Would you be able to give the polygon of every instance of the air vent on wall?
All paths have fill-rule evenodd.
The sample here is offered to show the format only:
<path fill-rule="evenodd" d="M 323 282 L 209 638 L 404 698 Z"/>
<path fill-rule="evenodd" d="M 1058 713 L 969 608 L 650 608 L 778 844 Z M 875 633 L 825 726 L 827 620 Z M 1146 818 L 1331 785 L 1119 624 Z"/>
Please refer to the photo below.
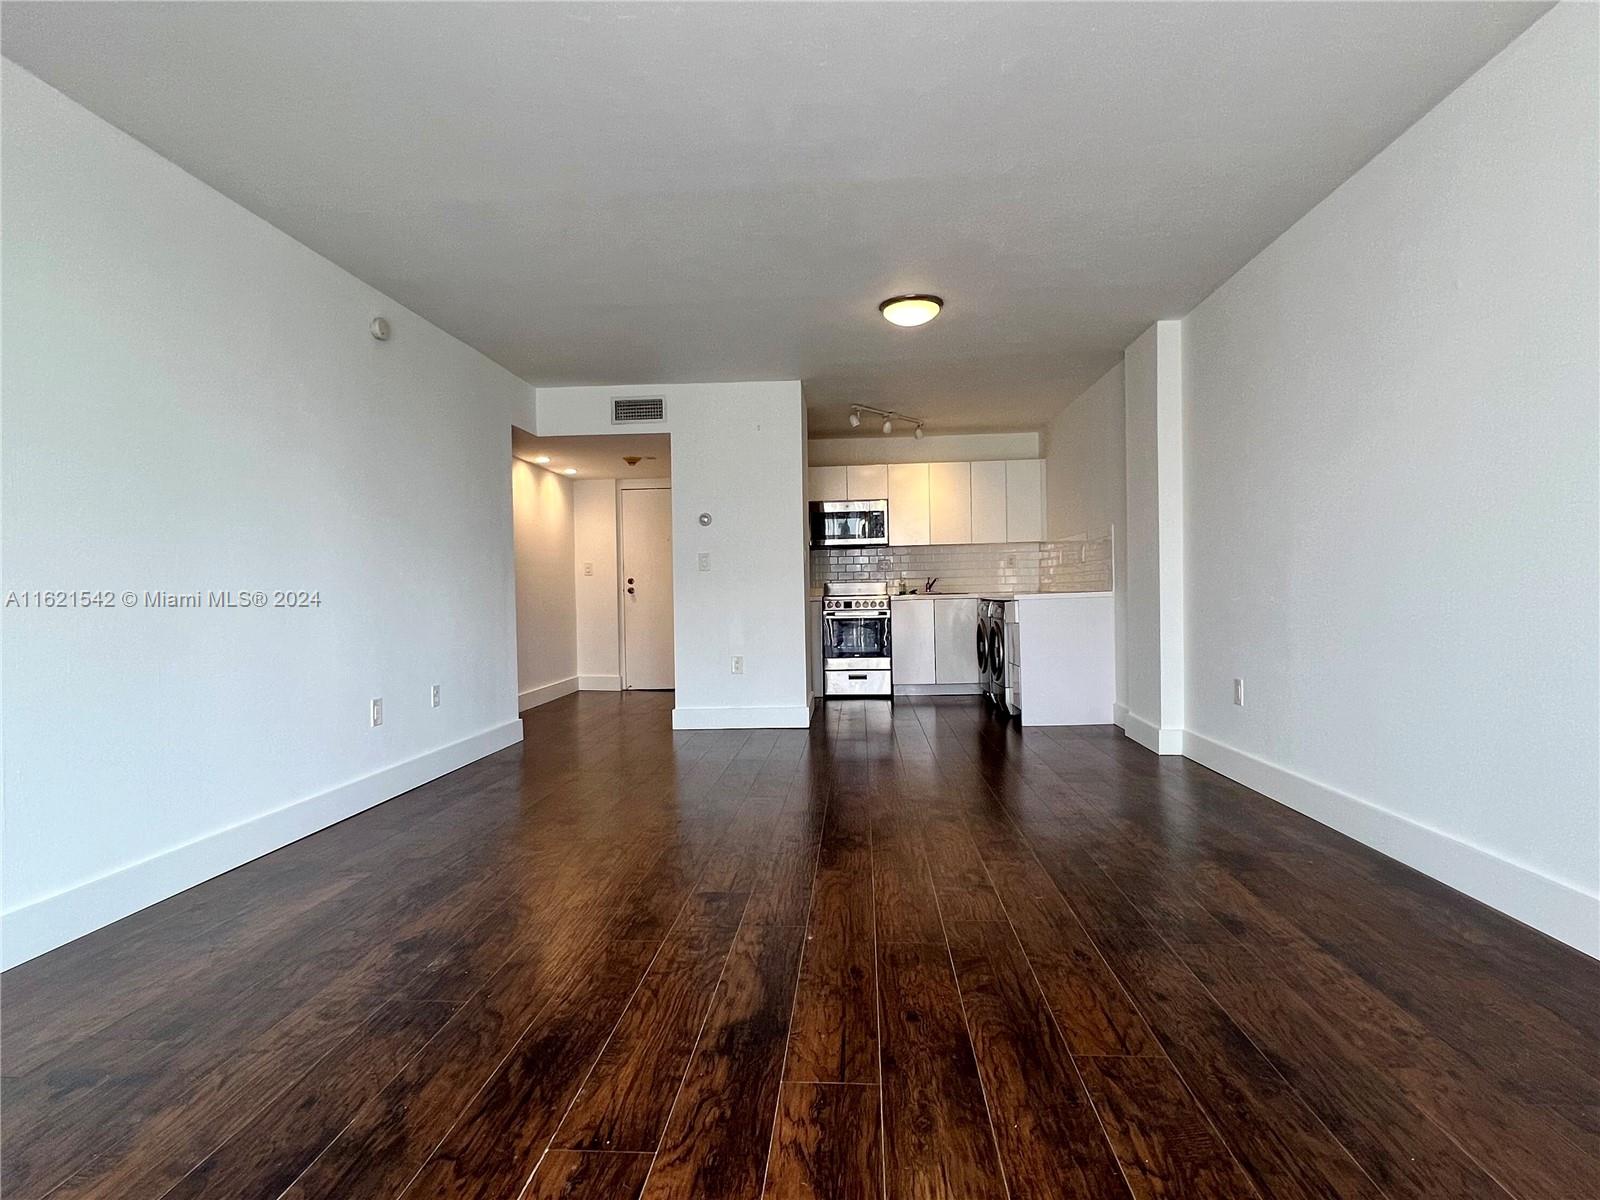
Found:
<path fill-rule="evenodd" d="M 664 420 L 664 399 L 660 397 L 612 397 L 612 423 L 656 422 Z"/>

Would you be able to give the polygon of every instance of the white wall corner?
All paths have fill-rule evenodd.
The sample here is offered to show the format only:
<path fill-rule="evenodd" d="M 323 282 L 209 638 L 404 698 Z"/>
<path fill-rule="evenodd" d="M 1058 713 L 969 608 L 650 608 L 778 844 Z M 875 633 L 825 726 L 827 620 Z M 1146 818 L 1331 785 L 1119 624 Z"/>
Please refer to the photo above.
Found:
<path fill-rule="evenodd" d="M 1184 731 L 1174 727 L 1163 727 L 1132 713 L 1123 706 L 1117 705 L 1113 709 L 1114 720 L 1130 739 L 1159 755 L 1180 755 L 1184 753 Z"/>
<path fill-rule="evenodd" d="M 579 676 L 570 676 L 523 691 L 519 695 L 519 713 L 579 691 Z"/>
<path fill-rule="evenodd" d="M 1215 771 L 1593 957 L 1600 958 L 1600 895 L 1477 845 L 1193 731 L 1183 733 L 1184 756 Z"/>
<path fill-rule="evenodd" d="M 1159 593 L 1160 723 L 1170 730 L 1181 730 L 1185 722 L 1185 525 L 1186 521 L 1184 467 L 1185 382 L 1183 321 L 1165 320 L 1156 323 L 1156 448 Z"/>

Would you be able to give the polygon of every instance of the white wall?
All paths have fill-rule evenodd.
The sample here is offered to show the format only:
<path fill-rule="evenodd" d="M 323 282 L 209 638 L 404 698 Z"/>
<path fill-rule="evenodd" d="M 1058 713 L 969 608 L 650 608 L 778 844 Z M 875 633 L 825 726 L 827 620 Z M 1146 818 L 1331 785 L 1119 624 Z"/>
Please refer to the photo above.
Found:
<path fill-rule="evenodd" d="M 7 62 L 3 64 L 4 161 L 3 588 L 153 591 L 314 589 L 322 606 L 303 610 L 176 609 L 5 610 L 4 617 L 4 962 L 17 962 L 517 740 L 508 413 L 527 404 L 527 386 Z M 392 341 L 375 342 L 367 323 L 380 312 L 393 322 Z M 384 726 L 369 728 L 369 701 L 384 698 Z"/>
<path fill-rule="evenodd" d="M 1125 486 L 1124 394 L 1123 367 L 1120 362 L 1069 404 L 1046 426 L 1043 436 L 1046 488 L 1046 534 L 1051 540 L 1098 533 L 1124 525 L 1126 505 Z"/>
<path fill-rule="evenodd" d="M 801 727 L 809 722 L 805 633 L 806 562 L 804 509 L 805 425 L 800 386 L 797 381 L 637 386 L 537 388 L 534 431 L 541 436 L 609 433 L 611 396 L 663 395 L 667 420 L 627 426 L 631 431 L 672 434 L 676 707 L 673 717 L 676 728 Z M 735 655 L 745 658 L 745 673 L 733 676 L 729 666 Z M 698 555 L 709 553 L 710 570 L 698 570 Z M 710 513 L 712 525 L 700 526 L 700 513 Z"/>
<path fill-rule="evenodd" d="M 620 633 L 618 603 L 618 499 L 615 479 L 583 479 L 574 481 L 575 561 L 574 565 L 577 609 L 577 670 L 580 688 L 591 690 L 620 690 Z M 585 575 L 586 566 L 592 568 L 592 573 Z"/>
<path fill-rule="evenodd" d="M 1600 955 L 1600 808 L 1597 579 L 1597 375 L 1597 19 L 1594 6 L 1558 6 L 1200 305 L 1187 319 L 1188 753 L 1558 937 Z M 1247 706 L 1232 705 L 1232 678 L 1246 679 Z"/>
<path fill-rule="evenodd" d="M 1113 531 L 1113 579 L 1116 640 L 1116 702 L 1125 708 L 1126 666 L 1124 655 L 1127 588 L 1123 578 L 1126 570 L 1126 496 L 1124 368 L 1120 362 L 1063 409 L 1046 428 L 1042 437 L 1046 490 L 1046 539 L 1056 540 Z"/>
<path fill-rule="evenodd" d="M 809 466 L 828 466 L 891 463 L 955 462 L 1032 459 L 1041 457 L 1041 435 L 1037 432 L 986 434 L 926 434 L 923 439 L 898 434 L 884 435 L 864 416 L 862 429 L 871 431 L 861 436 L 814 438 L 808 444 Z"/>
<path fill-rule="evenodd" d="M 519 707 L 525 709 L 577 690 L 577 624 L 574 577 L 574 482 L 520 459 L 512 459 L 512 501 L 515 559 Z"/>

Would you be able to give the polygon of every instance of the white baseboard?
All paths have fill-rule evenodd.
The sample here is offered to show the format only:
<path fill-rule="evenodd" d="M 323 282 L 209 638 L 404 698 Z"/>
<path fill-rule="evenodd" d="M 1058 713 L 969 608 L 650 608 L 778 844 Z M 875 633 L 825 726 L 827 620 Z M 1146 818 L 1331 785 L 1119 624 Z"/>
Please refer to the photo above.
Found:
<path fill-rule="evenodd" d="M 672 728 L 685 730 L 714 729 L 806 728 L 810 725 L 811 709 L 809 705 L 741 707 L 675 707 L 672 711 Z"/>
<path fill-rule="evenodd" d="M 578 675 L 577 680 L 577 686 L 579 691 L 622 691 L 621 675 Z"/>
<path fill-rule="evenodd" d="M 980 695 L 984 692 L 981 684 L 919 684 L 917 685 L 896 685 L 893 689 L 894 695 L 915 696 L 943 696 Z"/>
<path fill-rule="evenodd" d="M 1600 896 L 1472 843 L 1189 730 L 1184 736 L 1185 756 L 1596 958 L 1600 958 Z"/>
<path fill-rule="evenodd" d="M 1113 720 L 1132 739 L 1151 751 L 1161 755 L 1180 755 L 1184 753 L 1184 730 L 1171 727 L 1160 727 L 1136 715 L 1123 706 L 1113 705 Z"/>
<path fill-rule="evenodd" d="M 522 722 L 510 721 L 224 829 L 218 830 L 85 882 L 18 907 L 0 917 L 0 965 L 7 969 L 412 789 L 522 740 Z"/>
<path fill-rule="evenodd" d="M 579 676 L 572 676 L 520 692 L 518 708 L 521 712 L 573 693 L 579 690 Z"/>

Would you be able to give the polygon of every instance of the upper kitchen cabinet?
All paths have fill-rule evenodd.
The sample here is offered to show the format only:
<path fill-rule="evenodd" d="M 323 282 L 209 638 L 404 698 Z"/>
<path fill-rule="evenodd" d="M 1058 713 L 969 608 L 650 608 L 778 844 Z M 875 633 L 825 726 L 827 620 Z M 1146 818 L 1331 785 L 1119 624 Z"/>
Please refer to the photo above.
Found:
<path fill-rule="evenodd" d="M 812 501 L 831 501 L 848 499 L 847 486 L 847 468 L 842 466 L 809 467 L 807 475 L 808 499 Z"/>
<path fill-rule="evenodd" d="M 1039 460 L 1014 460 L 1005 462 L 1006 527 L 1006 540 L 1029 542 L 1043 540 L 1043 463 Z"/>
<path fill-rule="evenodd" d="M 846 494 L 843 498 L 848 500 L 887 499 L 889 495 L 888 480 L 888 469 L 884 464 L 875 465 L 851 466 L 846 467 Z"/>
<path fill-rule="evenodd" d="M 971 511 L 971 541 L 975 543 L 1000 543 L 1008 540 L 1007 521 L 1007 463 L 1002 460 L 970 463 Z"/>
<path fill-rule="evenodd" d="M 928 464 L 930 539 L 931 544 L 964 544 L 972 542 L 972 513 L 971 464 L 966 462 Z"/>
<path fill-rule="evenodd" d="M 896 546 L 926 545 L 930 543 L 930 469 L 928 464 L 890 464 L 887 469 L 887 496 L 889 503 L 889 544 Z"/>

